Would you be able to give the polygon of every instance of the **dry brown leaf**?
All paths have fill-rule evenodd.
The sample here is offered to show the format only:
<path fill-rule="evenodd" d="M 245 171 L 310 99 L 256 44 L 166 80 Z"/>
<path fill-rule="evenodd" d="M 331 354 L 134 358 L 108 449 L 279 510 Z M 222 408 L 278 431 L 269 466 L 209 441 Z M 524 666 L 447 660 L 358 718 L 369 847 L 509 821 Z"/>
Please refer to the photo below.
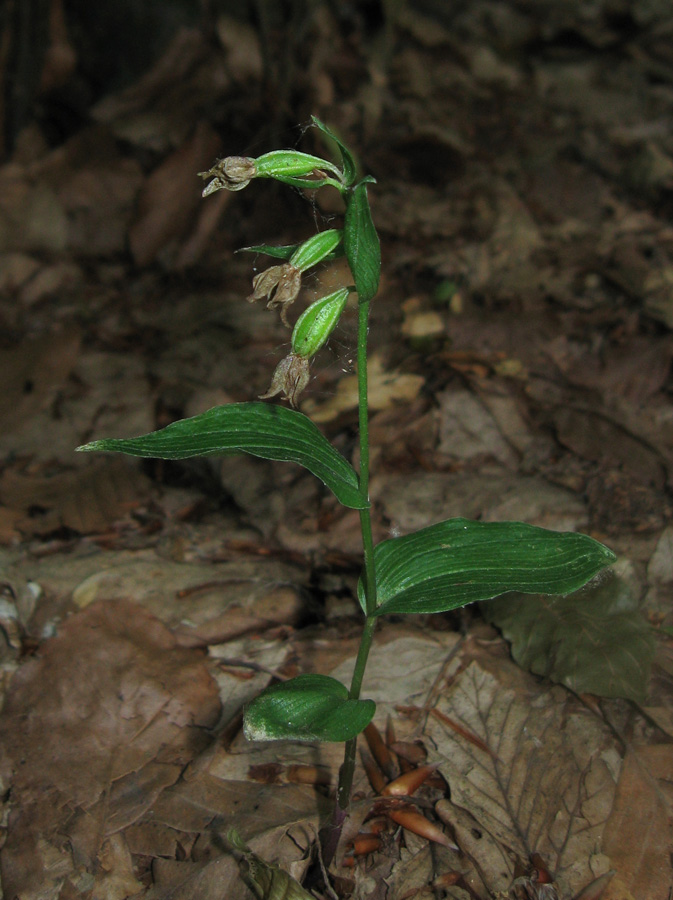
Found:
<path fill-rule="evenodd" d="M 142 891 L 144 886 L 136 877 L 130 852 L 123 834 L 116 833 L 110 836 L 104 843 L 99 851 L 98 858 L 99 865 L 95 877 L 92 896 L 103 898 L 107 900 L 123 900 Z"/>
<path fill-rule="evenodd" d="M 101 460 L 82 472 L 67 472 L 52 476 L 30 476 L 8 468 L 0 478 L 0 499 L 8 509 L 24 511 L 24 516 L 15 524 L 24 535 L 47 534 L 64 526 L 82 534 L 102 533 L 146 499 L 150 491 L 150 483 L 134 465 L 122 460 Z"/>
<path fill-rule="evenodd" d="M 3 388 L 0 398 L 0 428 L 3 433 L 15 431 L 37 412 L 47 406 L 55 397 L 57 392 L 73 368 L 78 357 L 81 338 L 79 329 L 70 329 L 34 339 L 27 339 L 12 349 L 0 352 L 0 370 L 3 374 Z"/>
<path fill-rule="evenodd" d="M 90 258 L 125 253 L 128 226 L 132 216 L 138 191 L 144 178 L 138 161 L 122 154 L 114 137 L 107 128 L 96 125 L 81 130 L 65 143 L 57 147 L 30 170 L 30 177 L 35 184 L 33 194 L 41 190 L 43 208 L 31 209 L 34 221 L 31 227 L 40 234 L 45 233 L 41 240 L 60 240 L 62 249 Z M 58 209 L 63 219 L 62 234 L 52 234 L 58 222 Z M 46 203 L 45 191 L 55 190 L 54 202 Z M 29 235 L 21 249 L 30 249 L 32 242 Z"/>
<path fill-rule="evenodd" d="M 479 737 L 491 750 L 487 753 L 431 717 L 425 731 L 436 750 L 429 754 L 451 786 L 451 803 L 469 814 L 480 835 L 488 835 L 488 841 L 472 840 L 469 850 L 490 891 L 507 890 L 514 876 L 516 860 L 525 865 L 533 852 L 540 853 L 566 896 L 577 892 L 601 872 L 594 871 L 597 864 L 607 867 L 607 860 L 597 861 L 595 852 L 611 809 L 620 761 L 605 729 L 563 689 L 540 686 L 504 659 L 486 669 L 475 660 L 459 675 L 439 700 L 438 709 Z M 458 841 L 464 850 L 469 830 L 456 821 Z M 479 846 L 490 847 L 489 855 L 482 858 Z M 444 820 L 452 821 L 445 811 Z"/>
<path fill-rule="evenodd" d="M 502 432 L 490 411 L 473 392 L 465 389 L 445 391 L 438 396 L 440 424 L 439 452 L 460 460 L 471 460 L 477 458 L 489 458 L 497 460 L 508 468 L 515 469 L 518 461 L 517 454 Z"/>
<path fill-rule="evenodd" d="M 186 233 L 201 202 L 201 187 L 194 174 L 211 165 L 221 146 L 219 135 L 204 121 L 198 124 L 192 137 L 163 161 L 148 179 L 140 195 L 138 213 L 129 233 L 131 251 L 136 263 L 141 266 L 149 264 L 173 241 Z"/>
<path fill-rule="evenodd" d="M 54 254 L 62 252 L 68 244 L 68 220 L 66 212 L 51 185 L 40 182 L 32 185 L 24 171 L 17 173 L 16 168 L 8 166 L 0 171 L 0 251 L 15 251 Z"/>
<path fill-rule="evenodd" d="M 398 402 L 412 402 L 417 396 L 425 380 L 422 376 L 385 370 L 383 360 L 379 354 L 373 352 L 368 359 L 369 403 L 371 410 L 383 410 Z M 301 405 L 303 410 L 307 412 L 314 421 L 322 423 L 335 419 L 343 412 L 356 408 L 358 400 L 357 375 L 348 375 L 338 382 L 335 395 L 325 403 L 317 404 L 311 400 Z"/>
<path fill-rule="evenodd" d="M 74 889 L 84 870 L 94 874 L 104 839 L 134 820 L 178 777 L 185 764 L 205 745 L 206 729 L 216 723 L 220 707 L 217 689 L 197 652 L 179 649 L 169 630 L 141 608 L 124 601 L 96 604 L 66 621 L 58 635 L 42 647 L 40 656 L 24 664 L 14 677 L 2 715 L 4 776 L 12 786 L 13 804 L 6 842 L 0 856 L 4 888 L 13 896 L 29 898 L 57 897 L 65 879 Z"/>
<path fill-rule="evenodd" d="M 147 73 L 135 83 L 119 92 L 105 97 L 91 110 L 96 121 L 107 123 L 117 138 L 163 154 L 183 144 L 202 115 L 204 97 L 209 96 L 212 100 L 227 88 L 229 80 L 221 54 L 214 54 L 204 33 L 201 29 L 180 28 L 163 54 Z"/>
<path fill-rule="evenodd" d="M 274 625 L 292 625 L 300 616 L 303 605 L 301 589 L 304 580 L 302 571 L 296 567 L 268 558 L 242 558 L 220 563 L 191 563 L 175 562 L 150 553 L 109 552 L 76 561 L 72 571 L 57 571 L 46 562 L 44 574 L 37 576 L 45 587 L 51 585 L 62 592 L 72 591 L 72 600 L 80 609 L 94 602 L 128 597 L 168 624 L 181 646 L 200 646 L 222 643 L 252 631 L 260 632 Z"/>
<path fill-rule="evenodd" d="M 172 864 L 157 873 L 160 890 L 153 896 L 174 900 L 198 896 L 204 900 L 220 900 L 224 896 L 237 900 L 246 898 L 246 890 L 239 877 L 237 865 L 231 856 L 223 855 L 225 847 L 223 836 L 233 825 L 257 854 L 269 862 L 278 864 L 296 878 L 301 879 L 308 863 L 308 848 L 314 839 L 320 819 L 329 813 L 329 804 L 310 788 L 301 786 L 260 784 L 248 781 L 225 781 L 201 772 L 166 791 L 147 815 L 146 820 L 169 828 L 175 833 L 198 838 L 190 862 L 177 867 Z"/>
<path fill-rule="evenodd" d="M 575 530 L 586 525 L 588 519 L 586 509 L 581 499 L 569 491 L 557 487 L 538 477 L 524 477 L 508 472 L 497 475 L 489 474 L 429 472 L 420 474 L 373 476 L 371 495 L 381 506 L 390 522 L 393 533 L 407 533 L 453 516 L 488 520 L 521 520 L 544 527 L 566 530 Z"/>
<path fill-rule="evenodd" d="M 670 367 L 673 348 L 669 336 L 657 338 L 651 335 L 633 335 L 624 345 L 607 345 L 599 355 L 595 350 L 589 352 L 584 344 L 574 344 L 565 336 L 558 336 L 547 345 L 547 351 L 569 382 L 580 387 L 598 390 L 608 398 L 619 395 L 638 409 L 665 385 Z"/>
<path fill-rule="evenodd" d="M 568 405 L 554 410 L 554 423 L 559 441 L 579 456 L 600 463 L 605 467 L 611 465 L 622 467 L 645 484 L 652 483 L 659 488 L 665 483 L 666 476 L 664 462 L 659 452 L 652 447 L 647 435 L 642 438 L 622 422 L 619 415 L 613 415 L 608 412 Z"/>
<path fill-rule="evenodd" d="M 394 863 L 388 882 L 389 887 L 388 900 L 402 900 L 426 890 L 436 874 L 436 870 L 433 864 L 433 852 L 428 845 L 416 853 L 412 853 L 407 850 L 403 850 L 399 860 Z"/>
<path fill-rule="evenodd" d="M 614 807 L 605 827 L 602 846 L 605 853 L 609 855 L 617 874 L 608 891 L 608 898 L 619 888 L 625 888 L 638 898 L 666 897 L 673 883 L 673 792 L 671 788 L 671 773 L 673 769 L 673 745 L 665 744 L 634 748 L 627 753 L 618 783 Z"/>

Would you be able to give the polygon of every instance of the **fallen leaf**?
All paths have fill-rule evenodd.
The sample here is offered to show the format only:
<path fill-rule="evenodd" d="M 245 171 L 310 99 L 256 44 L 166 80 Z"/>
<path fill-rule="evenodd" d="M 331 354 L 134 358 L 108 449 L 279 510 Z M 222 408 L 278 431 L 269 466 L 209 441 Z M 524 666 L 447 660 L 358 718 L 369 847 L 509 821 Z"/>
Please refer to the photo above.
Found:
<path fill-rule="evenodd" d="M 37 412 L 47 406 L 55 397 L 57 392 L 73 368 L 78 357 L 81 338 L 79 329 L 70 329 L 34 339 L 26 339 L 12 349 L 0 351 L 0 369 L 3 373 L 3 389 L 0 399 L 0 427 L 4 433 L 16 431 Z"/>
<path fill-rule="evenodd" d="M 96 121 L 106 123 L 117 138 L 163 155 L 184 143 L 202 115 L 204 95 L 213 99 L 226 89 L 230 80 L 226 73 L 222 55 L 212 52 L 204 32 L 197 28 L 179 28 L 175 33 L 173 39 L 153 66 L 135 83 L 117 93 L 108 94 L 92 108 L 91 113 Z"/>
<path fill-rule="evenodd" d="M 218 692 L 198 653 L 178 648 L 174 637 L 158 620 L 140 608 L 123 600 L 94 605 L 67 620 L 57 636 L 43 645 L 39 656 L 24 664 L 13 679 L 2 715 L 3 744 L 1 764 L 7 783 L 11 783 L 14 802 L 5 843 L 0 854 L 4 888 L 14 896 L 29 898 L 57 897 L 64 881 L 76 886 L 82 866 L 93 875 L 104 840 L 142 814 L 169 784 L 175 783 L 185 765 L 207 742 L 205 729 L 216 724 L 220 707 Z"/>
<path fill-rule="evenodd" d="M 372 411 L 385 409 L 397 402 L 411 402 L 416 398 L 425 380 L 422 376 L 385 370 L 383 360 L 379 354 L 373 352 L 368 359 L 369 405 Z M 356 375 L 348 375 L 338 382 L 335 395 L 325 403 L 317 404 L 312 401 L 306 401 L 302 406 L 302 410 L 308 414 L 315 422 L 322 423 L 335 419 L 343 412 L 356 408 L 358 401 L 358 383 Z"/>
<path fill-rule="evenodd" d="M 67 472 L 52 476 L 30 476 L 9 468 L 0 476 L 0 500 L 9 509 L 23 511 L 24 515 L 15 525 L 25 535 L 45 535 L 65 526 L 81 534 L 91 534 L 105 532 L 112 523 L 122 518 L 146 499 L 150 491 L 150 482 L 133 466 L 126 462 L 114 460 L 102 460 L 83 471 Z"/>
<path fill-rule="evenodd" d="M 554 412 L 554 423 L 559 441 L 579 456 L 600 463 L 604 469 L 611 465 L 622 467 L 646 484 L 652 483 L 660 487 L 666 482 L 664 461 L 645 436 L 641 438 L 620 421 L 620 417 L 592 410 L 563 405 Z"/>
<path fill-rule="evenodd" d="M 205 122 L 199 122 L 192 137 L 163 161 L 147 180 L 139 196 L 137 216 L 129 231 L 130 248 L 137 265 L 144 266 L 153 261 L 173 241 L 182 237 L 189 228 L 201 202 L 201 186 L 195 177 L 195 173 L 209 166 L 221 147 L 221 140 L 215 131 Z"/>
<path fill-rule="evenodd" d="M 565 895 L 572 896 L 599 873 L 592 871 L 593 856 L 612 806 L 620 759 L 612 749 L 608 730 L 561 688 L 546 689 L 516 670 L 507 660 L 493 660 L 486 671 L 475 659 L 439 697 L 437 709 L 476 735 L 497 754 L 492 757 L 434 718 L 427 719 L 426 731 L 429 759 L 439 763 L 439 769 L 451 787 L 451 801 L 444 801 L 441 819 L 456 826 L 457 844 L 474 858 L 490 891 L 508 891 L 518 862 L 525 865 L 534 851 L 547 861 Z M 462 812 L 452 819 L 451 807 Z"/>
<path fill-rule="evenodd" d="M 618 886 L 639 898 L 666 897 L 673 883 L 673 828 L 672 824 L 673 802 L 670 780 L 673 769 L 673 745 L 666 744 L 632 748 L 626 755 L 619 780 L 613 809 L 606 824 L 602 845 L 604 852 L 609 855 L 616 870 L 615 884 L 610 886 L 609 897 Z"/>
<path fill-rule="evenodd" d="M 516 469 L 518 461 L 518 455 L 503 435 L 491 413 L 473 392 L 463 389 L 446 391 L 438 396 L 440 421 L 439 434 L 440 439 L 438 447 L 439 452 L 460 460 L 470 460 L 481 457 L 495 459 L 509 468 Z"/>
<path fill-rule="evenodd" d="M 568 597 L 547 597 L 539 595 L 509 595 L 484 604 L 482 608 L 487 618 L 502 630 L 504 637 L 512 643 L 512 656 L 524 668 L 564 685 L 577 693 L 590 693 L 605 697 L 621 697 L 637 701 L 645 698 L 655 649 L 655 642 L 651 630 L 627 584 L 613 575 L 607 574 Z"/>

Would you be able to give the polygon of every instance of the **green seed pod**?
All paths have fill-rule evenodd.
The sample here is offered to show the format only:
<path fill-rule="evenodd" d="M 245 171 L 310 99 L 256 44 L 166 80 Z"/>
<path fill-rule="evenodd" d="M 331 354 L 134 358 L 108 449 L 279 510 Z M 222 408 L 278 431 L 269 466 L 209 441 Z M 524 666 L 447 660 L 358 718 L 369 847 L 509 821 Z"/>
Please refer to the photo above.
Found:
<path fill-rule="evenodd" d="M 307 308 L 297 321 L 294 328 L 292 338 L 292 350 L 297 357 L 309 358 L 321 348 L 335 327 L 345 307 L 350 292 L 348 288 L 343 288 L 316 301 Z"/>
<path fill-rule="evenodd" d="M 279 150 L 270 152 L 255 159 L 256 177 L 269 177 L 281 179 L 302 177 L 309 176 L 317 172 L 326 173 L 328 172 L 341 180 L 342 173 L 334 164 L 318 157 L 292 150 Z"/>
<path fill-rule="evenodd" d="M 289 260 L 293 266 L 303 272 L 322 261 L 334 251 L 342 240 L 342 232 L 338 229 L 329 229 L 313 236 L 298 247 Z"/>

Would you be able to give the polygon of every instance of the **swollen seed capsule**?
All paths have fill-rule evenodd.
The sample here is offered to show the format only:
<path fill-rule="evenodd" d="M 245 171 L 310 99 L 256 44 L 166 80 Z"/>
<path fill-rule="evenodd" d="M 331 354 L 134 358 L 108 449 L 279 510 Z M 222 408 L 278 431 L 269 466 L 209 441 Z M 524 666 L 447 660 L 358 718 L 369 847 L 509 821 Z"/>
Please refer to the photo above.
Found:
<path fill-rule="evenodd" d="M 335 327 L 345 307 L 349 293 L 349 288 L 343 288 L 314 302 L 304 311 L 295 324 L 292 337 L 292 349 L 294 354 L 303 358 L 309 358 L 321 348 Z"/>
<path fill-rule="evenodd" d="M 340 180 L 342 173 L 334 164 L 318 157 L 292 150 L 279 150 L 270 152 L 259 157 L 255 160 L 256 174 L 259 177 L 281 178 L 310 176 L 316 172 L 328 172 L 332 175 L 336 175 Z"/>
<path fill-rule="evenodd" d="M 322 261 L 337 248 L 342 239 L 342 232 L 338 229 L 329 229 L 313 236 L 303 243 L 292 255 L 289 261 L 291 265 L 303 272 Z"/>

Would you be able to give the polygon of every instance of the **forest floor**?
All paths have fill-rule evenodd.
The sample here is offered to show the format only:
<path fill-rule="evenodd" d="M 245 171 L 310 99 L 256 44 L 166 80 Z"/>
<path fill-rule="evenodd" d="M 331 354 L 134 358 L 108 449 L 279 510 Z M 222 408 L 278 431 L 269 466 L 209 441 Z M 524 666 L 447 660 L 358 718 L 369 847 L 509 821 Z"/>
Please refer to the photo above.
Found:
<path fill-rule="evenodd" d="M 377 27 L 334 19 L 320 4 L 303 36 L 301 63 L 285 72 L 299 100 L 280 111 L 305 124 L 314 112 L 340 133 L 376 180 L 369 194 L 382 245 L 383 276 L 371 326 L 372 498 L 377 541 L 457 515 L 487 521 L 513 519 L 555 529 L 584 531 L 612 547 L 619 557 L 610 574 L 569 600 L 509 598 L 453 614 L 385 620 L 378 630 L 363 693 L 377 702 L 375 722 L 393 754 L 358 769 L 353 806 L 325 883 L 317 863 L 317 832 L 328 816 L 342 748 L 332 745 L 247 743 L 241 732 L 241 707 L 273 680 L 311 671 L 349 678 L 361 625 L 356 594 L 361 552 L 356 511 L 342 509 L 314 477 L 295 466 L 240 457 L 170 463 L 73 453 L 88 439 L 138 435 L 226 402 L 254 399 L 265 390 L 290 338 L 276 314 L 244 301 L 265 258 L 233 251 L 249 244 L 295 242 L 340 219 L 336 195 L 309 196 L 264 182 L 202 200 L 199 173 L 221 156 L 276 150 L 271 131 L 243 98 L 259 96 L 266 76 L 264 35 L 223 15 L 210 41 L 197 29 L 180 31 L 144 77 L 92 105 L 88 121 L 55 146 L 35 123 L 0 170 L 0 582 L 0 688 L 4 702 L 0 764 L 5 809 L 0 868 L 6 898 L 236 899 L 247 891 L 222 837 L 233 824 L 257 853 L 302 879 L 308 871 L 317 895 L 398 900 L 427 895 L 467 900 L 495 897 L 667 900 L 673 881 L 673 528 L 670 515 L 673 478 L 673 20 L 666 4 L 640 2 L 618 16 L 610 3 L 543 4 L 547 17 L 523 3 L 472 3 L 433 16 L 399 6 Z M 357 437 L 353 311 L 349 311 L 313 367 L 300 407 L 349 458 Z M 437 768 L 411 801 L 457 850 L 392 823 L 379 781 L 428 762 Z M 296 308 L 344 282 L 339 261 L 310 276 Z M 281 131 L 285 144 L 327 154 L 315 131 Z"/>

